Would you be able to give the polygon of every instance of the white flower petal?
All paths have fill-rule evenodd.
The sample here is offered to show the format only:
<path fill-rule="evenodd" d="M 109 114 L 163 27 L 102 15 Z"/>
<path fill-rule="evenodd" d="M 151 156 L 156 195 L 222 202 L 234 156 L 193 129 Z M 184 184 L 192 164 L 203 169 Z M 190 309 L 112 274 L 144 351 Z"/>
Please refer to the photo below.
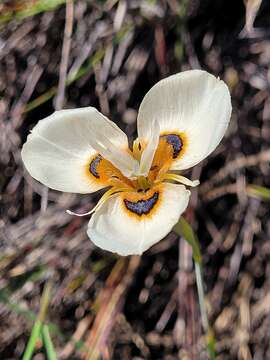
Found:
<path fill-rule="evenodd" d="M 172 169 L 186 169 L 196 164 L 202 160 L 214 150 L 221 140 L 227 128 L 231 114 L 231 101 L 229 91 L 226 84 L 212 75 L 204 71 L 198 70 L 190 70 L 169 77 L 159 82 L 147 93 L 142 102 L 139 110 L 138 119 L 138 133 L 140 140 L 149 141 L 151 134 L 151 124 L 154 120 L 159 122 L 161 134 L 183 134 L 183 148 L 180 152 L 179 156 L 175 159 L 172 165 Z"/>
<path fill-rule="evenodd" d="M 139 164 L 137 160 L 128 152 L 128 139 L 125 133 L 114 123 L 108 119 L 100 113 L 98 113 L 103 119 L 103 123 L 99 119 L 99 123 L 93 121 L 89 124 L 91 133 L 94 135 L 89 138 L 89 142 L 93 148 L 97 150 L 101 155 L 112 163 L 116 167 L 127 177 L 132 178 L 137 173 L 139 168 Z"/>
<path fill-rule="evenodd" d="M 140 161 L 140 167 L 139 174 L 143 176 L 147 176 L 151 167 L 154 156 L 158 145 L 159 141 L 160 130 L 158 122 L 154 120 L 151 125 L 152 125 L 151 133 L 149 141 L 146 145 L 146 147 L 143 152 Z"/>
<path fill-rule="evenodd" d="M 188 203 L 190 193 L 183 185 L 167 184 L 163 183 L 156 186 L 145 194 L 141 193 L 122 193 L 114 196 L 105 203 L 95 212 L 90 220 L 87 233 L 91 240 L 98 246 L 105 250 L 118 253 L 120 255 L 130 255 L 141 254 L 168 234 L 186 208 Z M 149 200 L 143 203 L 141 198 Z M 136 211 L 141 212 L 141 216 L 137 214 Z"/>
<path fill-rule="evenodd" d="M 97 180 L 89 175 L 86 170 L 90 160 L 97 152 L 90 144 L 92 138 L 96 136 L 94 128 L 101 128 L 105 131 L 110 128 L 111 141 L 120 148 L 127 148 L 128 144 L 126 135 L 114 124 L 106 118 L 93 107 L 58 111 L 50 116 L 38 122 L 23 147 L 22 152 L 22 159 L 26 168 L 34 178 L 49 187 L 55 190 L 78 193 L 90 193 L 98 190 L 107 185 Z"/>

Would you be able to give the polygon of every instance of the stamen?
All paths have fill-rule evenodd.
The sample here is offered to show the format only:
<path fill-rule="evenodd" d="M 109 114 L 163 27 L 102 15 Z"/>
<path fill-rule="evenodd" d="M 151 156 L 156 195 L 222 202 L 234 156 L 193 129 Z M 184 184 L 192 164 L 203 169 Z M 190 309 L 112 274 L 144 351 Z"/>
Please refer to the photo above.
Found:
<path fill-rule="evenodd" d="M 199 185 L 199 180 L 195 180 L 193 181 L 183 176 L 175 174 L 171 174 L 168 173 L 164 174 L 159 178 L 159 181 L 163 181 L 170 180 L 183 184 L 187 186 L 195 187 Z"/>
<path fill-rule="evenodd" d="M 91 214 L 95 210 L 95 206 L 92 210 L 85 213 L 79 213 L 81 214 L 72 211 L 70 210 L 66 210 L 66 213 L 69 213 L 67 214 L 76 216 L 80 217 L 83 217 Z"/>
<path fill-rule="evenodd" d="M 125 191 L 131 191 L 129 192 L 136 191 L 131 180 L 127 179 L 126 178 L 126 182 L 125 182 L 122 180 L 113 176 L 109 179 L 109 185 L 113 187 L 113 188 L 117 188 L 119 189 L 124 188 L 128 189 Z"/>
<path fill-rule="evenodd" d="M 105 193 L 103 195 L 100 199 L 95 207 L 88 212 L 80 214 L 74 212 L 69 210 L 66 210 L 67 213 L 71 215 L 75 215 L 76 216 L 81 217 L 92 214 L 94 212 L 102 205 L 114 195 L 120 192 L 131 191 L 127 188 L 111 188 Z"/>

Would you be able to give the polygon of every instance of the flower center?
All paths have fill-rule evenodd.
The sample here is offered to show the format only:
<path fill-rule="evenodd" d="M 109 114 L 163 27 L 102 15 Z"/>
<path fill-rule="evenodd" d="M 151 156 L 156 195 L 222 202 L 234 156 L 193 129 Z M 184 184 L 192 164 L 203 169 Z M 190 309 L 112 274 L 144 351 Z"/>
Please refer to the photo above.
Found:
<path fill-rule="evenodd" d="M 185 150 L 186 139 L 183 133 L 171 132 L 169 133 L 162 133 L 159 139 L 159 143 L 154 156 L 150 170 L 147 176 L 139 176 L 135 179 L 130 179 L 124 176 L 114 165 L 99 154 L 92 157 L 86 167 L 86 171 L 93 181 L 96 181 L 105 186 L 110 186 L 116 189 L 127 189 L 134 192 L 146 192 L 156 184 L 166 180 L 176 180 L 167 174 L 171 166 L 173 161 L 181 156 Z M 145 148 L 145 144 L 141 144 L 138 139 L 133 144 L 132 154 L 139 162 Z"/>
<path fill-rule="evenodd" d="M 152 184 L 147 177 L 141 176 L 140 175 L 137 179 L 137 187 L 138 192 L 145 191 L 146 191 L 151 188 Z"/>
<path fill-rule="evenodd" d="M 86 165 L 85 169 L 87 176 L 101 185 L 101 187 L 111 187 L 103 195 L 96 206 L 88 212 L 83 214 L 77 214 L 69 211 L 70 214 L 81 216 L 88 215 L 94 212 L 104 203 L 117 194 L 121 197 L 123 209 L 131 216 L 141 220 L 145 217 L 151 217 L 157 210 L 162 200 L 164 183 L 169 182 L 178 183 L 189 186 L 198 186 L 199 180 L 192 181 L 180 175 L 169 172 L 173 161 L 181 156 L 185 150 L 186 140 L 184 134 L 172 133 L 164 133 L 159 136 L 159 141 L 150 170 L 147 176 L 140 176 L 130 179 L 126 177 L 109 161 L 100 154 L 95 154 Z M 136 160 L 140 161 L 143 152 L 145 148 L 145 144 L 140 144 L 138 138 L 133 144 L 133 151 L 129 150 Z"/>

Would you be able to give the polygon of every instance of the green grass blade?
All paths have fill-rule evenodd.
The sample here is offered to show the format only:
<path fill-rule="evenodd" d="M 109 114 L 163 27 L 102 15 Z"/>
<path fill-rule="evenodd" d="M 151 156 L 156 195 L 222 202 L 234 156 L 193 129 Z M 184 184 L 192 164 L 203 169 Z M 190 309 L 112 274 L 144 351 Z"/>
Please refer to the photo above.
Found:
<path fill-rule="evenodd" d="M 42 335 L 44 346 L 46 350 L 48 360 L 57 360 L 56 352 L 55 351 L 51 338 L 48 325 L 45 324 L 42 328 Z"/>
<path fill-rule="evenodd" d="M 67 78 L 66 82 L 66 86 L 68 86 L 85 75 L 86 74 L 100 61 L 101 61 L 104 56 L 105 52 L 104 49 L 100 49 L 102 50 L 97 50 L 95 54 L 90 58 L 88 62 L 85 66 L 81 67 L 75 76 L 71 78 Z M 57 92 L 57 88 L 58 87 L 54 86 L 53 87 L 27 104 L 23 112 L 25 113 L 29 112 L 43 104 L 52 98 Z"/>
<path fill-rule="evenodd" d="M 33 311 L 25 309 L 18 304 L 11 302 L 9 298 L 10 296 L 6 291 L 0 290 L 0 303 L 4 304 L 8 309 L 16 314 L 24 316 L 27 320 L 34 322 L 36 318 L 36 314 Z M 60 341 L 69 341 L 73 342 L 77 350 L 78 349 L 83 349 L 86 351 L 87 349 L 83 341 L 80 340 L 78 341 L 71 336 L 67 336 L 61 332 L 61 331 L 57 325 L 53 323 L 48 323 L 48 326 L 50 330 L 50 332 L 57 336 L 62 340 Z"/>
<path fill-rule="evenodd" d="M 45 286 L 42 294 L 39 313 L 32 329 L 29 341 L 28 342 L 22 360 L 31 360 L 37 341 L 40 337 L 41 333 L 41 329 L 44 319 L 45 321 L 46 314 L 49 304 L 52 285 L 49 281 Z"/>
<path fill-rule="evenodd" d="M 42 323 L 39 319 L 37 319 L 32 329 L 30 338 L 27 344 L 27 346 L 23 356 L 22 360 L 31 360 L 32 358 L 32 356 L 35 350 L 36 344 L 39 338 L 40 338 Z"/>
<path fill-rule="evenodd" d="M 26 1 L 22 1 L 16 5 L 16 2 L 12 10 L 9 9 L 8 6 L 3 8 L 2 12 L 0 15 L 0 26 L 5 24 L 13 20 L 20 21 L 43 12 L 52 11 L 64 4 L 65 4 L 66 0 L 42 0 L 28 1 L 24 0 Z"/>
<path fill-rule="evenodd" d="M 270 189 L 262 186 L 249 184 L 246 188 L 247 193 L 249 196 L 261 199 L 261 200 L 270 201 Z"/>

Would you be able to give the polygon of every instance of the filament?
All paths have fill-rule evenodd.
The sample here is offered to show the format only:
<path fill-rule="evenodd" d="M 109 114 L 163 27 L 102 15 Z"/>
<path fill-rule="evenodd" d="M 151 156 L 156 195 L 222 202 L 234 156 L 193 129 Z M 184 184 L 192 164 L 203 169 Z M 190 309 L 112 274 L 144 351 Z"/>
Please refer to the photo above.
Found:
<path fill-rule="evenodd" d="M 163 181 L 170 180 L 183 184 L 187 186 L 189 186 L 194 187 L 199 185 L 199 180 L 195 180 L 193 181 L 183 176 L 177 174 L 173 174 L 168 173 L 164 174 L 163 174 L 159 180 Z"/>

